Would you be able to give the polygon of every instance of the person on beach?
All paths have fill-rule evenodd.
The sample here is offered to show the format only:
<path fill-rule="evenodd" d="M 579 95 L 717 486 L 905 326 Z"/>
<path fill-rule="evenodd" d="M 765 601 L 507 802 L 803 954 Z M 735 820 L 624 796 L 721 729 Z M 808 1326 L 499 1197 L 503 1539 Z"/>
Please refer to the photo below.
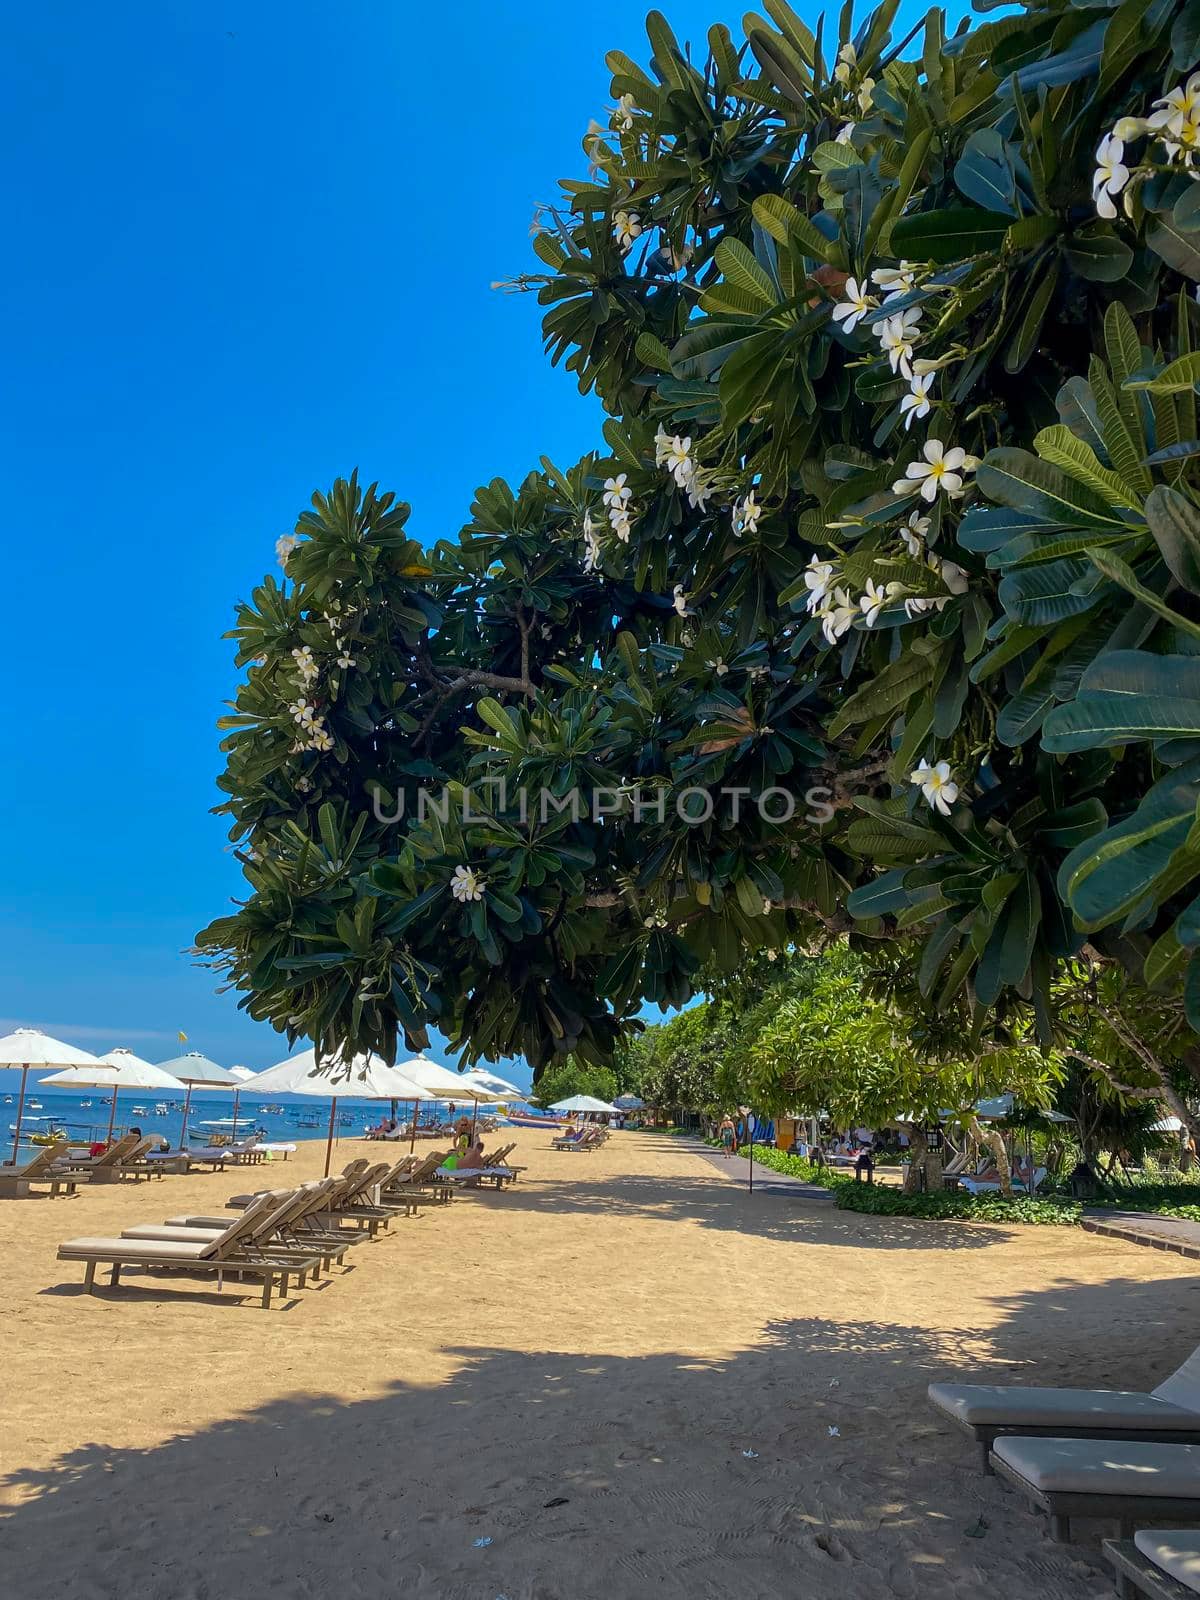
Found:
<path fill-rule="evenodd" d="M 718 1132 L 725 1156 L 727 1160 L 736 1150 L 736 1132 L 734 1124 L 730 1116 L 726 1114 L 719 1125 Z"/>

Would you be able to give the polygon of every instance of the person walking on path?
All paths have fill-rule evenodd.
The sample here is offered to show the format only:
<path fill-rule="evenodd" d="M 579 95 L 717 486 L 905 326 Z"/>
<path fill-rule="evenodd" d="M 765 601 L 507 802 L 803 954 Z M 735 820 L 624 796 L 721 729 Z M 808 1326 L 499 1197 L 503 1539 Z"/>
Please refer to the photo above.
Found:
<path fill-rule="evenodd" d="M 736 1133 L 733 1121 L 727 1113 L 719 1124 L 718 1134 L 727 1160 L 736 1150 Z"/>

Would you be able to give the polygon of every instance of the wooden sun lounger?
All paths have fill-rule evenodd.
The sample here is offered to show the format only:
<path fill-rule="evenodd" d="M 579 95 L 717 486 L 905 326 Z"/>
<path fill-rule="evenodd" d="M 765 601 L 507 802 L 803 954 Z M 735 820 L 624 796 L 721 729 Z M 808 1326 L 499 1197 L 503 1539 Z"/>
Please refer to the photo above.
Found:
<path fill-rule="evenodd" d="M 1070 1542 L 1072 1518 L 1117 1519 L 1123 1537 L 1131 1536 L 1139 1522 L 1171 1520 L 1186 1525 L 1200 1523 L 1200 1445 L 1084 1438 L 1025 1437 L 1009 1435 L 997 1440 L 991 1456 L 993 1469 L 1022 1494 L 1049 1514 L 1052 1539 Z"/>
<path fill-rule="evenodd" d="M 304 1187 L 270 1192 L 277 1205 L 259 1211 L 257 1222 L 239 1239 L 242 1251 L 253 1245 L 272 1255 L 314 1261 L 313 1277 L 318 1279 L 322 1265 L 327 1271 L 333 1261 L 341 1265 L 354 1235 L 344 1232 L 340 1238 L 324 1232 L 309 1231 L 302 1233 L 298 1225 L 322 1199 L 319 1185 L 310 1190 Z M 140 1224 L 122 1231 L 122 1237 L 147 1241 L 210 1241 L 221 1237 L 229 1227 L 228 1218 L 188 1218 L 170 1218 L 162 1225 Z"/>
<path fill-rule="evenodd" d="M 1122 1600 L 1135 1600 L 1139 1595 L 1151 1600 L 1193 1600 L 1200 1591 L 1200 1533 L 1196 1529 L 1137 1531 L 1132 1540 L 1105 1540 L 1101 1547 L 1116 1575 L 1118 1593 Z"/>
<path fill-rule="evenodd" d="M 39 1149 L 35 1155 L 21 1167 L 0 1166 L 0 1198 L 26 1198 L 37 1189 L 49 1188 L 50 1198 L 56 1197 L 64 1189 L 70 1194 L 74 1194 L 79 1184 L 88 1181 L 88 1174 L 69 1174 L 56 1169 L 56 1164 L 70 1145 L 64 1137 Z"/>
<path fill-rule="evenodd" d="M 84 1290 L 94 1294 L 96 1266 L 111 1265 L 110 1287 L 118 1287 L 123 1267 L 177 1268 L 191 1275 L 216 1275 L 219 1289 L 226 1275 L 259 1278 L 263 1281 L 262 1307 L 269 1307 L 276 1283 L 281 1294 L 286 1294 L 289 1280 L 294 1279 L 303 1288 L 314 1262 L 272 1255 L 252 1244 L 241 1246 L 264 1210 L 274 1207 L 272 1196 L 266 1195 L 254 1206 L 248 1207 L 214 1240 L 144 1241 L 106 1237 L 65 1240 L 58 1249 L 58 1260 L 82 1261 L 85 1265 Z"/>
<path fill-rule="evenodd" d="M 115 1169 L 142 1144 L 142 1140 L 135 1134 L 125 1134 L 96 1157 L 62 1157 L 56 1163 L 56 1171 L 73 1174 L 85 1173 L 95 1182 L 116 1181 L 120 1175 Z"/>
<path fill-rule="evenodd" d="M 929 1386 L 928 1397 L 933 1406 L 974 1438 L 982 1453 L 984 1472 L 991 1472 L 991 1451 L 996 1438 L 1010 1433 L 1028 1437 L 1095 1438 L 1200 1444 L 1200 1350 L 1198 1346 L 1182 1365 L 1150 1393 L 999 1385 L 981 1385 L 937 1382 Z"/>

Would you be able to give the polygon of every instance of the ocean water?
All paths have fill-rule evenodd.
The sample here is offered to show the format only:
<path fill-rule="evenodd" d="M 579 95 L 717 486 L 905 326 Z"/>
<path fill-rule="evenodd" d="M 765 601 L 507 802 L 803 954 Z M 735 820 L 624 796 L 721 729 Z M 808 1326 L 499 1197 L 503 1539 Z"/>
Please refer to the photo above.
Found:
<path fill-rule="evenodd" d="M 112 1096 L 101 1090 L 80 1093 L 40 1089 L 30 1081 L 21 1128 L 21 1158 L 33 1152 L 27 1138 L 57 1125 L 79 1143 L 104 1140 L 108 1126 Z M 268 1101 L 252 1093 L 241 1095 L 238 1108 L 239 1136 L 258 1128 L 268 1142 L 294 1142 L 328 1138 L 330 1101 L 308 1096 L 277 1096 Z M 177 1149 L 183 1128 L 183 1099 L 125 1090 L 118 1095 L 115 1129 L 118 1134 L 135 1125 L 145 1133 L 158 1133 Z M 338 1099 L 334 1139 L 359 1139 L 365 1131 L 390 1115 L 389 1102 L 348 1098 Z M 194 1092 L 188 1114 L 188 1130 L 203 1131 L 200 1124 L 213 1119 L 230 1119 L 233 1114 L 233 1093 L 207 1090 Z M 0 1160 L 10 1160 L 17 1107 L 16 1092 L 0 1094 Z M 448 1124 L 464 1112 L 471 1115 L 472 1103 L 457 1106 L 452 1120 L 447 1104 L 422 1102 L 420 1124 Z M 401 1103 L 396 1110 L 399 1120 L 406 1123 L 412 1105 Z M 188 1137 L 187 1146 L 195 1149 L 198 1141 Z M 158 1104 L 168 1108 L 164 1114 L 155 1112 Z M 41 1102 L 40 1110 L 30 1102 Z"/>

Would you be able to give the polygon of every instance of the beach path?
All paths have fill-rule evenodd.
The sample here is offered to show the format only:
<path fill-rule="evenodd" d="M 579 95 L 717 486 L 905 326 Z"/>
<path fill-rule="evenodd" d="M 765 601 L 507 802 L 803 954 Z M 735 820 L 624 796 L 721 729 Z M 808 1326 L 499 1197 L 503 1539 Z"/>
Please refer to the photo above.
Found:
<path fill-rule="evenodd" d="M 1156 1384 L 1195 1344 L 1196 1262 L 1074 1229 L 935 1223 L 846 1214 L 775 1188 L 752 1195 L 681 1141 L 656 1133 L 618 1132 L 596 1153 L 552 1152 L 546 1133 L 520 1131 L 518 1156 L 530 1170 L 506 1193 L 462 1195 L 353 1250 L 351 1270 L 264 1312 L 253 1289 L 131 1276 L 128 1289 L 85 1296 L 78 1265 L 55 1262 L 56 1243 L 190 1210 L 218 1211 L 231 1192 L 319 1173 L 324 1149 L 312 1144 L 282 1167 L 99 1189 L 72 1200 L 0 1202 L 0 1588 L 6 1600 L 324 1600 L 647 1600 L 994 1600 L 996 1594 L 1079 1600 L 1108 1592 L 1097 1550 L 1103 1525 L 1080 1524 L 1077 1546 L 1052 1545 L 1043 1522 L 975 1466 L 975 1449 L 926 1406 L 924 1388 L 935 1376 L 1139 1388 Z M 373 1147 L 343 1140 L 342 1163 Z"/>

